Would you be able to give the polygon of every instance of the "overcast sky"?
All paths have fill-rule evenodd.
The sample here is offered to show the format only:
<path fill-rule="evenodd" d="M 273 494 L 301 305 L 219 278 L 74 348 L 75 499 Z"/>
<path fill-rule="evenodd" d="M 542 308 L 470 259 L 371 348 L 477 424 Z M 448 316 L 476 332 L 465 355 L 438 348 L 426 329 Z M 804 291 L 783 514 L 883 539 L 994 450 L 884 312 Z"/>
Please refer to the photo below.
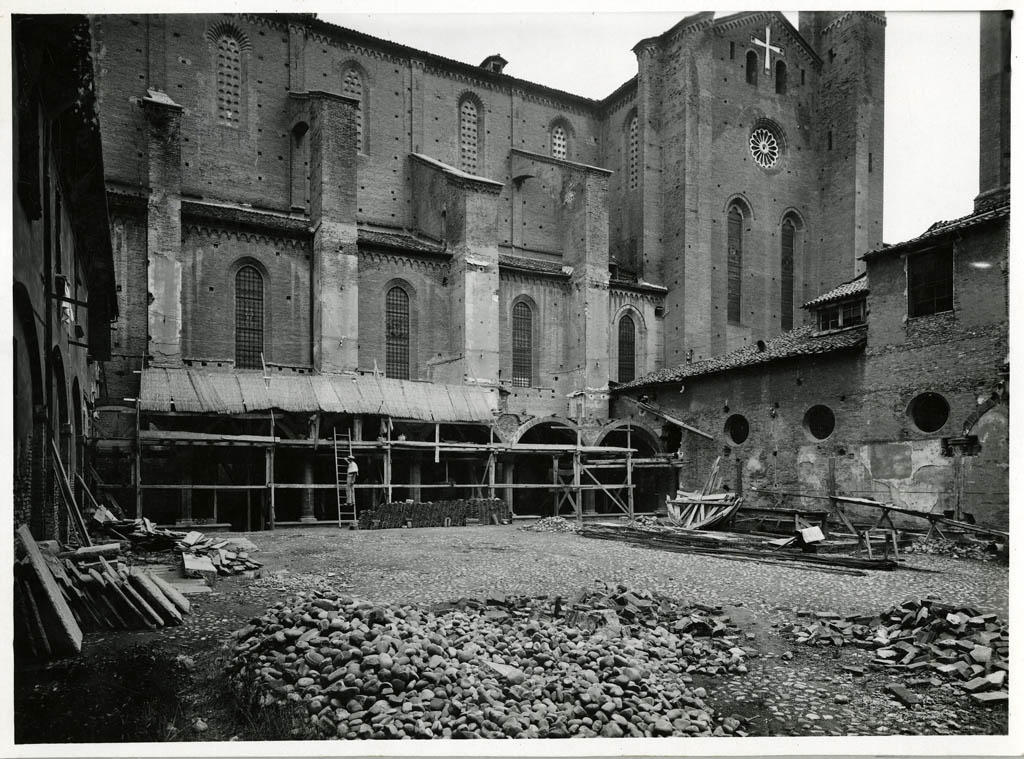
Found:
<path fill-rule="evenodd" d="M 971 212 L 978 181 L 978 51 L 979 21 L 977 12 L 889 12 L 886 33 L 886 99 L 884 241 L 892 243 L 918 235 L 936 220 L 952 218 Z M 508 59 L 507 74 L 588 97 L 603 98 L 636 73 L 636 57 L 630 50 L 639 40 L 665 31 L 687 14 L 655 12 L 635 13 L 385 13 L 333 14 L 320 12 L 319 16 L 327 21 L 472 64 L 479 64 L 488 54 L 499 53 Z M 797 13 L 786 13 L 797 26 Z"/>

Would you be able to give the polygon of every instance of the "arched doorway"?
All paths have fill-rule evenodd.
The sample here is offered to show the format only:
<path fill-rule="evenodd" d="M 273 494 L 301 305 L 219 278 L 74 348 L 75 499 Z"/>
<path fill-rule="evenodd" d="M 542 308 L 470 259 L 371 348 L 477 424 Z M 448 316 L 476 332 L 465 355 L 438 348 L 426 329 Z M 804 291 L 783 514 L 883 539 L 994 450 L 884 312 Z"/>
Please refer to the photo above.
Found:
<path fill-rule="evenodd" d="M 963 485 L 963 510 L 973 516 L 977 524 L 999 530 L 1009 530 L 1009 465 L 1008 406 L 999 404 L 986 411 L 970 429 L 967 434 L 977 437 L 980 450 L 976 456 L 964 456 L 962 460 L 964 468 Z"/>
<path fill-rule="evenodd" d="M 14 383 L 14 520 L 16 525 L 28 523 L 36 536 L 43 536 L 42 504 L 46 502 L 44 470 L 46 437 L 45 396 L 40 348 L 33 309 L 26 288 L 20 283 L 15 283 L 13 300 L 15 313 L 13 357 Z"/>
<path fill-rule="evenodd" d="M 597 445 L 608 447 L 634 448 L 633 459 L 649 459 L 663 452 L 661 440 L 656 431 L 643 424 L 629 421 L 617 421 L 609 425 L 598 440 Z M 634 513 L 653 513 L 663 504 L 665 495 L 674 493 L 675 471 L 669 467 L 656 469 L 638 465 L 633 470 L 632 480 L 633 486 Z M 599 513 L 619 514 L 620 510 L 604 492 L 596 491 L 593 497 L 593 510 Z M 611 485 L 625 483 L 625 468 L 619 469 L 599 470 L 598 479 Z M 626 492 L 622 490 L 622 501 L 626 499 Z"/>
<path fill-rule="evenodd" d="M 555 449 L 548 451 L 541 447 L 548 445 L 574 446 L 577 441 L 577 427 L 572 421 L 558 417 L 547 417 L 531 421 L 520 429 L 516 443 L 525 446 L 534 446 L 534 450 L 527 450 L 516 455 L 513 462 L 506 462 L 505 467 L 514 466 L 514 483 L 519 484 L 534 484 L 551 485 L 555 482 L 555 469 L 564 471 L 572 468 L 572 456 Z M 550 487 L 513 490 L 513 511 L 518 516 L 550 516 L 556 514 L 557 494 Z M 571 510 L 567 503 L 561 508 L 561 515 L 569 517 Z"/>

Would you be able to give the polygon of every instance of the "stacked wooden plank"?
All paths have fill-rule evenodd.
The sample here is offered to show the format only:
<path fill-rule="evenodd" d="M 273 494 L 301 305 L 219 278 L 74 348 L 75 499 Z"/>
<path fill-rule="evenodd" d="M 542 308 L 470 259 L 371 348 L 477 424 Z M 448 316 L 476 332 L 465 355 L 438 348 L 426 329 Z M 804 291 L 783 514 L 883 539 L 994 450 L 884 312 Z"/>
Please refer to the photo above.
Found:
<path fill-rule="evenodd" d="M 158 527 L 148 519 L 118 519 L 107 509 L 101 506 L 95 510 L 92 516 L 95 526 L 101 533 L 125 542 L 129 542 L 133 549 L 153 552 L 175 549 L 187 533 Z"/>
<path fill-rule="evenodd" d="M 877 615 L 850 615 L 845 617 L 825 612 L 815 613 L 813 622 L 795 624 L 782 629 L 798 642 L 808 645 L 853 645 L 873 651 L 872 666 L 913 677 L 907 685 L 939 685 L 942 677 L 958 681 L 962 688 L 980 702 L 989 703 L 1006 700 L 1009 662 L 1009 628 L 996 614 L 982 613 L 976 608 L 949 604 L 931 597 L 919 600 L 911 600 Z"/>
<path fill-rule="evenodd" d="M 15 599 L 16 649 L 35 658 L 48 659 L 77 654 L 81 651 L 83 631 L 154 628 L 182 623 L 182 615 L 189 612 L 189 602 L 168 583 L 137 568 L 129 568 L 114 555 L 113 544 L 58 554 L 40 550 L 26 526 L 22 526 L 17 533 L 26 555 L 15 566 Z"/>
<path fill-rule="evenodd" d="M 189 576 L 208 574 L 226 576 L 241 574 L 251 578 L 259 577 L 261 573 L 262 563 L 251 558 L 249 551 L 236 545 L 234 541 L 208 537 L 197 531 L 190 531 L 176 545 L 181 552 L 184 575 Z"/>

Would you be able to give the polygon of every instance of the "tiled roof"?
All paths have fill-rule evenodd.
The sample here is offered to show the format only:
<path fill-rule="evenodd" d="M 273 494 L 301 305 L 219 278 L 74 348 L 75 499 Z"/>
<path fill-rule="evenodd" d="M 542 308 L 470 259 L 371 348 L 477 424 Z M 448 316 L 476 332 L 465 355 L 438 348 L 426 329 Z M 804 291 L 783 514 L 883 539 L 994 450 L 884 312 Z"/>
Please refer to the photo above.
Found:
<path fill-rule="evenodd" d="M 558 276 L 570 276 L 572 268 L 557 262 L 533 259 L 507 254 L 499 254 L 499 266 L 506 267 Z"/>
<path fill-rule="evenodd" d="M 804 325 L 778 336 L 764 343 L 764 349 L 760 350 L 757 345 L 748 345 L 724 355 L 689 364 L 659 370 L 617 387 L 616 391 L 632 388 L 679 381 L 686 378 L 705 375 L 802 356 L 828 353 L 840 350 L 858 348 L 865 344 L 867 331 L 865 326 L 833 333 L 815 334 L 814 326 Z"/>
<path fill-rule="evenodd" d="M 407 234 L 391 233 L 361 229 L 358 232 L 358 243 L 369 244 L 417 252 L 436 253 L 444 252 L 444 244 L 434 241 L 416 237 Z"/>
<path fill-rule="evenodd" d="M 1009 217 L 1010 209 L 1009 202 L 994 208 L 977 211 L 954 220 L 936 222 L 932 225 L 921 235 L 915 238 L 891 245 L 887 245 L 862 255 L 862 261 L 879 256 L 903 251 L 935 239 L 985 223 Z"/>
<path fill-rule="evenodd" d="M 832 302 L 840 300 L 857 295 L 867 294 L 869 290 L 868 283 L 868 279 L 865 272 L 827 292 L 803 304 L 802 308 L 812 308 Z"/>
<path fill-rule="evenodd" d="M 266 379 L 260 371 L 206 371 L 190 368 L 152 368 L 143 370 L 141 380 L 140 409 L 147 412 L 179 412 L 205 414 L 234 414 L 275 409 L 296 413 L 315 412 L 386 415 L 396 418 L 443 422 L 490 422 L 499 402 L 496 388 L 411 381 L 362 375 L 320 374 L 271 374 Z"/>

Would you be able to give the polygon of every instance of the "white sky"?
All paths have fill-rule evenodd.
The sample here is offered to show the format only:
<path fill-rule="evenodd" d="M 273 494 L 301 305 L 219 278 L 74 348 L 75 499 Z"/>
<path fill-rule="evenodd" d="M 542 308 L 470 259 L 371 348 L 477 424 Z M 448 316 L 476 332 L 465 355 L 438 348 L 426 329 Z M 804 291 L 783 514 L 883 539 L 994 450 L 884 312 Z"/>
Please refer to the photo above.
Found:
<path fill-rule="evenodd" d="M 978 185 L 978 51 L 979 21 L 977 11 L 908 12 L 889 12 L 886 33 L 886 99 L 884 241 L 892 243 L 918 235 L 935 221 L 970 213 Z M 508 59 L 506 74 L 595 99 L 606 96 L 636 73 L 636 58 L 630 49 L 640 40 L 666 31 L 690 11 L 627 13 L 378 13 L 342 14 L 318 13 L 326 21 L 475 65 L 494 52 Z M 786 13 L 796 27 L 797 13 Z"/>

